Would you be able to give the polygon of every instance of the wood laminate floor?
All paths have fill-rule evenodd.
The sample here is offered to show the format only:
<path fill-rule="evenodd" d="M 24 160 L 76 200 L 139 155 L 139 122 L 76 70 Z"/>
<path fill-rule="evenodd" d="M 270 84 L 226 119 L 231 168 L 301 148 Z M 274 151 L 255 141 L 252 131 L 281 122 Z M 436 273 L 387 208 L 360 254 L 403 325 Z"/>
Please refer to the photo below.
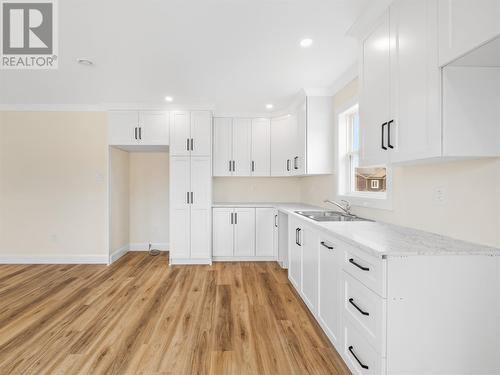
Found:
<path fill-rule="evenodd" d="M 166 253 L 154 258 L 143 253 L 129 253 L 111 266 L 97 265 L 0 265 L 0 374 L 260 374 L 349 374 L 348 370 L 288 282 L 286 274 L 275 262 L 250 262 L 216 263 L 211 266 L 182 266 L 168 267 Z"/>

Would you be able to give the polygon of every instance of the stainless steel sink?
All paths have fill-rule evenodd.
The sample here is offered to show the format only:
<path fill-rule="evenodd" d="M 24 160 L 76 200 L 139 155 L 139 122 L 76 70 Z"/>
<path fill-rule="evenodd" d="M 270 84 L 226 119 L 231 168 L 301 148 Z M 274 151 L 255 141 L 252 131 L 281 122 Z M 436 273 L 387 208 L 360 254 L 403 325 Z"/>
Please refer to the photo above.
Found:
<path fill-rule="evenodd" d="M 327 222 L 332 221 L 330 222 L 353 221 L 371 221 L 371 220 L 358 217 L 354 215 L 349 215 L 336 211 L 295 211 L 295 213 L 316 221 L 323 222 Z"/>

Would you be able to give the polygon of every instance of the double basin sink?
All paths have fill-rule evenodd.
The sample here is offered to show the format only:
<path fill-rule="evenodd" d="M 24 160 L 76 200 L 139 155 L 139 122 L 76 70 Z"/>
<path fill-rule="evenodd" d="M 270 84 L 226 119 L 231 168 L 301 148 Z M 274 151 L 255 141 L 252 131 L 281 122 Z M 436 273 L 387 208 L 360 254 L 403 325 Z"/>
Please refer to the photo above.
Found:
<path fill-rule="evenodd" d="M 349 215 L 341 212 L 335 211 L 295 211 L 295 213 L 313 220 L 320 222 L 343 222 L 366 221 L 371 221 L 373 220 L 366 219 L 353 215 Z"/>

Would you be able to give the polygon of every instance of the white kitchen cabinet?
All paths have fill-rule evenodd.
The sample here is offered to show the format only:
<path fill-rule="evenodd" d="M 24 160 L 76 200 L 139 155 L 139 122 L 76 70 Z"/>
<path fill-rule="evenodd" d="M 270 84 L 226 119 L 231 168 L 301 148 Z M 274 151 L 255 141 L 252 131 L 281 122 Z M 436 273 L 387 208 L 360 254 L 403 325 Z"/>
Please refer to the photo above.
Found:
<path fill-rule="evenodd" d="M 315 231 L 308 228 L 304 228 L 303 235 L 301 232 L 302 258 L 302 296 L 304 301 L 314 315 L 316 313 L 318 304 L 318 280 L 319 258 L 319 234 Z"/>
<path fill-rule="evenodd" d="M 233 157 L 232 176 L 250 176 L 251 168 L 251 149 L 252 123 L 251 119 L 238 119 L 233 119 L 233 144 L 232 153 Z"/>
<path fill-rule="evenodd" d="M 252 119 L 251 129 L 252 127 L 251 142 L 251 176 L 271 176 L 270 170 L 271 150 L 270 120 L 265 118 Z"/>
<path fill-rule="evenodd" d="M 214 118 L 214 176 L 270 176 L 270 127 L 268 119 L 219 118 Z"/>
<path fill-rule="evenodd" d="M 249 208 L 235 207 L 227 208 L 213 208 L 213 251 L 215 260 L 251 260 L 255 255 L 255 208 Z"/>
<path fill-rule="evenodd" d="M 108 111 L 108 144 L 117 146 L 156 145 L 165 146 L 169 144 L 169 130 L 168 113 L 161 111 Z"/>
<path fill-rule="evenodd" d="M 210 236 L 211 217 L 210 213 L 211 203 L 211 161 L 209 157 L 171 156 L 170 162 L 170 264 L 195 263 L 211 263 Z"/>
<path fill-rule="evenodd" d="M 290 175 L 291 169 L 291 142 L 292 120 L 291 116 L 287 115 L 271 119 L 271 176 L 285 176 Z"/>
<path fill-rule="evenodd" d="M 211 156 L 212 134 L 212 117 L 210 111 L 172 111 L 170 117 L 170 154 L 176 156 L 188 155 L 197 156 Z"/>
<path fill-rule="evenodd" d="M 331 341 L 337 348 L 341 346 L 341 308 L 342 304 L 341 281 L 342 268 L 341 268 L 343 252 L 337 248 L 337 241 L 332 238 L 321 236 L 316 243 L 319 249 L 318 296 L 318 307 L 317 316 L 320 324 Z"/>
<path fill-rule="evenodd" d="M 289 225 L 289 244 L 288 267 L 288 277 L 290 281 L 295 288 L 300 294 L 302 287 L 302 247 L 304 236 L 304 234 L 302 222 L 294 218 L 290 218 Z"/>
<path fill-rule="evenodd" d="M 275 257 L 276 254 L 275 249 L 275 244 L 274 240 L 275 234 L 275 225 L 277 225 L 277 214 L 274 208 L 256 208 L 256 230 L 255 235 L 256 239 L 255 254 L 258 257 Z"/>
<path fill-rule="evenodd" d="M 361 137 L 360 165 L 365 166 L 382 165 L 428 159 L 441 156 L 440 72 L 437 61 L 437 0 L 414 1 L 410 0 L 399 0 L 392 3 L 371 32 L 363 39 L 361 55 L 360 131 Z"/>
<path fill-rule="evenodd" d="M 439 0 L 439 65 L 443 66 L 464 55 L 500 35 L 500 1 L 496 0 Z"/>

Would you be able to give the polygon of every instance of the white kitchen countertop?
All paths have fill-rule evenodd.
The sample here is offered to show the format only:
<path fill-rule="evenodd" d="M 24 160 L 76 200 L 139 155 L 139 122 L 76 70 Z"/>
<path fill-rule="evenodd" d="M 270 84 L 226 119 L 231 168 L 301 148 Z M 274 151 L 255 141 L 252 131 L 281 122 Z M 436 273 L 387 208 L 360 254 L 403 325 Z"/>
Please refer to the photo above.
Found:
<path fill-rule="evenodd" d="M 304 217 L 295 213 L 295 211 L 306 210 L 325 210 L 324 208 L 298 203 L 280 203 L 264 202 L 244 203 L 236 202 L 234 203 L 215 203 L 212 207 L 272 207 L 301 219 L 311 226 L 336 237 L 351 245 L 376 257 L 428 255 L 477 255 L 500 256 L 500 249 L 471 243 L 433 233 L 380 222 L 318 222 Z"/>

